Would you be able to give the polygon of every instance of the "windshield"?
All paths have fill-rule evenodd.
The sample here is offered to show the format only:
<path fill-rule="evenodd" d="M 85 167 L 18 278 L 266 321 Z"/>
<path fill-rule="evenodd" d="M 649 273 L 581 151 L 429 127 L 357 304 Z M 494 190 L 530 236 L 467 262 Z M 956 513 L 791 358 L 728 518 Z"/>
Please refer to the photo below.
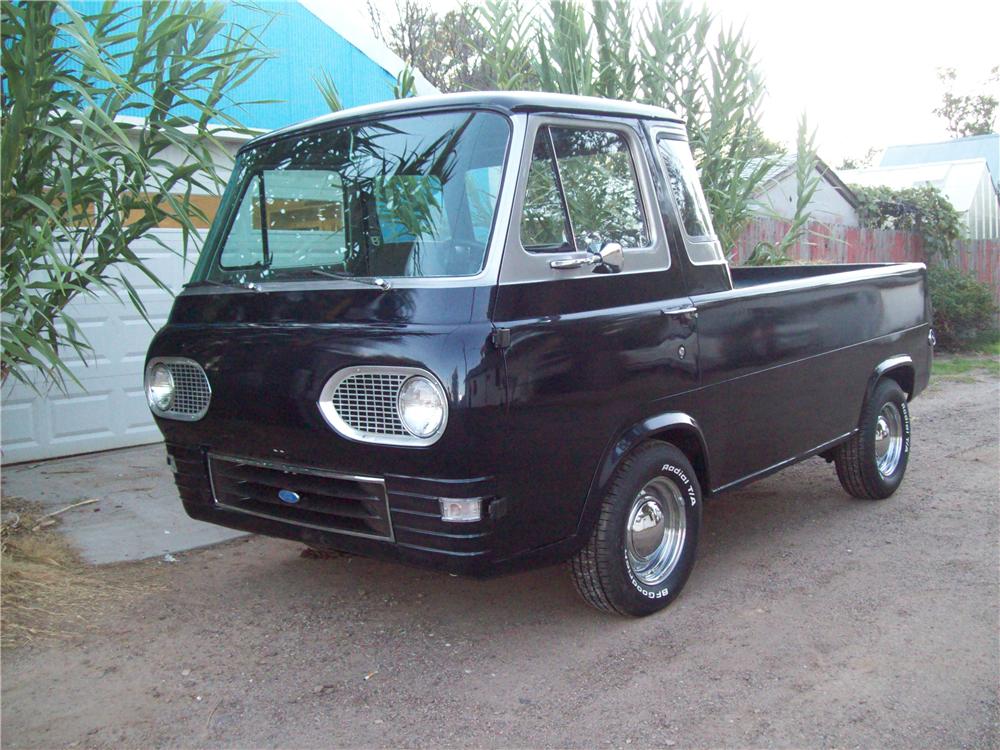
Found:
<path fill-rule="evenodd" d="M 236 203 L 235 211 L 224 205 L 219 220 L 229 220 L 208 262 L 200 265 L 192 281 L 233 283 L 313 279 L 322 276 L 366 278 L 468 276 L 481 271 L 494 219 L 509 131 L 508 121 L 496 113 L 455 112 L 396 118 L 351 125 L 265 143 L 239 155 L 233 179 L 240 187 L 227 192 L 227 201 Z"/>

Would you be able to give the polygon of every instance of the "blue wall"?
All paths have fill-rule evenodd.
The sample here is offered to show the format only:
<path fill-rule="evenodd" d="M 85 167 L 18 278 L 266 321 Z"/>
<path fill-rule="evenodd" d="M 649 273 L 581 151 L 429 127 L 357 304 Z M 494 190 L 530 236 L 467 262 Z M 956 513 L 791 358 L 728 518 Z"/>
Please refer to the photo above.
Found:
<path fill-rule="evenodd" d="M 313 79 L 323 70 L 329 72 L 336 84 L 345 108 L 391 99 L 395 77 L 376 64 L 296 1 L 259 3 L 263 12 L 241 4 L 227 3 L 224 18 L 241 26 L 262 27 L 270 13 L 273 17 L 269 25 L 258 33 L 263 47 L 275 56 L 263 64 L 255 75 L 230 93 L 234 101 L 258 101 L 277 100 L 270 103 L 250 105 L 230 113 L 248 127 L 270 130 L 327 113 L 328 109 Z M 71 6 L 81 14 L 93 14 L 100 10 L 102 3 L 94 0 L 71 0 Z M 119 1 L 119 7 L 127 7 L 138 16 L 142 6 L 133 0 Z"/>

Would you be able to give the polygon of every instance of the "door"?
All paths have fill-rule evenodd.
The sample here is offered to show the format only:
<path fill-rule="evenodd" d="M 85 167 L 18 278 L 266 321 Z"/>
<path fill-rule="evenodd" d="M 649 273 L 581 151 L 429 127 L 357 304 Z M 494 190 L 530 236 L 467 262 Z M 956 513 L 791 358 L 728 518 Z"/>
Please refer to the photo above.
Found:
<path fill-rule="evenodd" d="M 506 456 L 510 496 L 525 505 L 515 514 L 524 521 L 517 534 L 519 546 L 541 546 L 574 534 L 596 469 L 603 454 L 627 427 L 654 413 L 668 410 L 669 397 L 696 388 L 698 379 L 695 321 L 680 272 L 673 267 L 639 131 L 630 121 L 536 117 L 529 121 L 526 152 L 522 159 L 514 216 L 505 249 L 493 318 L 496 328 L 510 330 L 505 356 L 509 407 Z M 624 249 L 623 267 L 616 271 L 601 263 L 557 264 L 553 261 L 588 258 L 608 243 L 619 243 Z"/>

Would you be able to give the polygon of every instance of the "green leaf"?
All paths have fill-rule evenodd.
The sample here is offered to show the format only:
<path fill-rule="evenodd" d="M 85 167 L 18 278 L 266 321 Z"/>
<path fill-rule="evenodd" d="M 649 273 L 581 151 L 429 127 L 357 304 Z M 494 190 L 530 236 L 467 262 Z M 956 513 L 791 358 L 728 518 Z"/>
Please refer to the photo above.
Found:
<path fill-rule="evenodd" d="M 139 5 L 107 2 L 86 16 L 65 0 L 56 2 L 5 2 L 0 5 L 4 41 L 0 63 L 4 79 L 0 117 L 0 252 L 2 256 L 2 372 L 35 388 L 80 383 L 61 358 L 67 348 L 82 357 L 90 348 L 80 327 L 67 310 L 76 298 L 102 292 L 126 300 L 148 321 L 143 297 L 123 272 L 123 265 L 134 267 L 160 289 L 168 288 L 129 246 L 140 239 L 161 243 L 156 226 L 167 217 L 180 223 L 185 251 L 190 238 L 199 236 L 193 220 L 205 216 L 191 200 L 195 193 L 217 191 L 226 183 L 213 157 L 222 147 L 215 135 L 220 129 L 247 131 L 232 114 L 247 103 L 233 99 L 230 92 L 253 74 L 271 54 L 262 48 L 258 33 L 274 15 L 253 7 L 262 23 L 247 27 L 225 22 L 223 3 L 157 0 Z M 145 113 L 143 127 L 118 119 L 125 111 Z M 194 115 L 178 111 L 181 106 L 194 109 Z"/>

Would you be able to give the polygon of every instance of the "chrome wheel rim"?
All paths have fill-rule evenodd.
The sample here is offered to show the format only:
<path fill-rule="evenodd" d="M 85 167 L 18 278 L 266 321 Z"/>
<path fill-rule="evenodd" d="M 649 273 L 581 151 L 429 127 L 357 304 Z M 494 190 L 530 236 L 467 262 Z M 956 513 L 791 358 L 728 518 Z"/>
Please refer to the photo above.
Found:
<path fill-rule="evenodd" d="M 647 483 L 634 499 L 629 514 L 625 531 L 627 560 L 632 573 L 639 582 L 651 586 L 658 585 L 669 576 L 678 563 L 683 548 L 686 535 L 686 515 L 684 498 L 678 486 L 668 477 L 656 477 Z"/>
<path fill-rule="evenodd" d="M 890 476 L 896 471 L 902 455 L 903 443 L 903 421 L 899 406 L 892 402 L 888 402 L 882 408 L 878 416 L 875 427 L 875 454 L 878 471 L 884 477 Z"/>

